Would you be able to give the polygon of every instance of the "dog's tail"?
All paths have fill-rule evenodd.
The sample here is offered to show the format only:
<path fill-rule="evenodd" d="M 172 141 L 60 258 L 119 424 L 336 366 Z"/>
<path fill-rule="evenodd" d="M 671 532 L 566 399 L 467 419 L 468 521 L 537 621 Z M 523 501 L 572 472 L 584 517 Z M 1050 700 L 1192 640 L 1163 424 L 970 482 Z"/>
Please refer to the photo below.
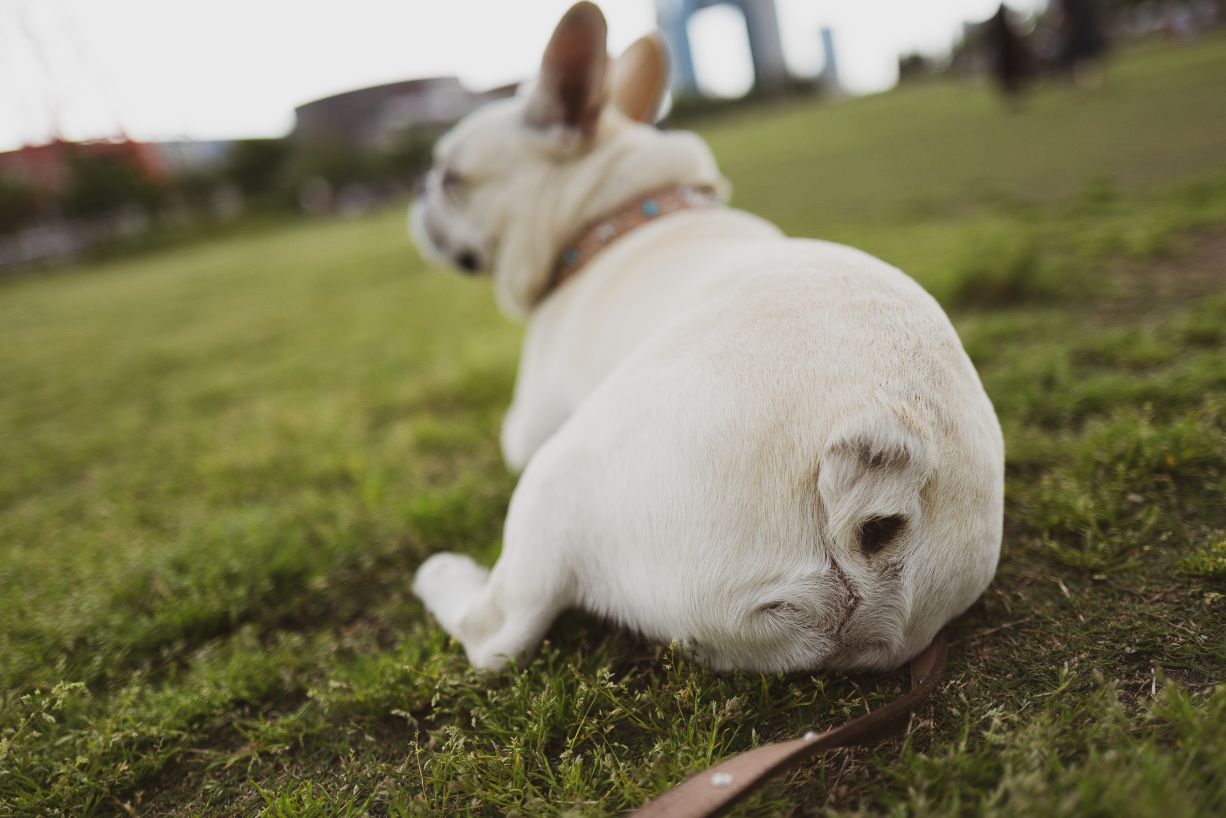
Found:
<path fill-rule="evenodd" d="M 827 533 L 842 551 L 858 551 L 871 557 L 921 521 L 921 491 L 934 472 L 934 462 L 929 446 L 891 419 L 872 422 L 861 422 L 834 435 L 820 462 L 818 493 L 825 511 Z"/>

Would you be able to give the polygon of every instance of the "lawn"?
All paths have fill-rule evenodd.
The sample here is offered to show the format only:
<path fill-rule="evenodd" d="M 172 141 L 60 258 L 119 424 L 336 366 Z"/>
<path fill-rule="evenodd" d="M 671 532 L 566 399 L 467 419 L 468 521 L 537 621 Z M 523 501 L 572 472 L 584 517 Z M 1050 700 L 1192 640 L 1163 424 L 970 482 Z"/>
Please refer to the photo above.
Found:
<path fill-rule="evenodd" d="M 0 816 L 618 815 L 721 756 L 853 716 L 898 694 L 906 675 L 715 675 L 672 651 L 578 614 L 564 617 L 529 664 L 495 679 L 478 677 L 407 591 L 414 567 L 433 550 L 463 550 L 492 561 L 513 480 L 499 461 L 496 429 L 513 381 L 520 330 L 497 316 L 488 287 L 426 269 L 410 248 L 399 210 L 360 220 L 306 222 L 0 281 Z M 851 242 L 907 269 L 949 309 L 1003 421 L 1008 451 L 1006 529 L 1000 572 L 983 599 L 955 624 L 948 678 L 900 739 L 835 753 L 764 788 L 737 815 L 1226 815 L 1226 102 L 1226 38 L 1182 48 L 1154 46 L 1121 54 L 1099 93 L 1049 86 L 1012 112 L 977 84 L 946 81 L 836 104 L 790 103 L 702 127 L 744 207 L 777 220 L 788 232 Z"/>

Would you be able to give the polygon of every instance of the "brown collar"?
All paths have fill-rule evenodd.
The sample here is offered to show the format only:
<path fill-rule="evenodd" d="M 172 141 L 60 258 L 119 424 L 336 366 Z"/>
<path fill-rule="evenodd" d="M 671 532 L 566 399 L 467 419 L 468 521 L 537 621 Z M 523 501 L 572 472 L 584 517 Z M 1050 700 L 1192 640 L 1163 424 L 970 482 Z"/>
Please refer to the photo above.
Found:
<path fill-rule="evenodd" d="M 647 193 L 630 200 L 604 216 L 589 223 L 577 232 L 574 238 L 563 250 L 556 261 L 546 293 L 550 292 L 572 277 L 603 249 L 625 235 L 642 226 L 672 213 L 688 209 L 719 206 L 723 203 L 713 186 L 678 184 Z"/>

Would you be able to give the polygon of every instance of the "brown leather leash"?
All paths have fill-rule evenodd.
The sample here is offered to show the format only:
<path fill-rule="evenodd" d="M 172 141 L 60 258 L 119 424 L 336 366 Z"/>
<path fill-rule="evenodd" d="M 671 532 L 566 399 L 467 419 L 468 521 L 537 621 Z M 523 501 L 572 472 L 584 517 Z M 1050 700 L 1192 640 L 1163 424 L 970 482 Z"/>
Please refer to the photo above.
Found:
<path fill-rule="evenodd" d="M 903 696 L 883 707 L 819 734 L 810 732 L 803 738 L 763 746 L 736 756 L 693 776 L 633 813 L 629 818 L 710 818 L 721 815 L 772 777 L 825 750 L 875 741 L 902 730 L 910 713 L 923 703 L 938 684 L 947 654 L 948 638 L 943 630 L 910 664 L 911 688 Z"/>

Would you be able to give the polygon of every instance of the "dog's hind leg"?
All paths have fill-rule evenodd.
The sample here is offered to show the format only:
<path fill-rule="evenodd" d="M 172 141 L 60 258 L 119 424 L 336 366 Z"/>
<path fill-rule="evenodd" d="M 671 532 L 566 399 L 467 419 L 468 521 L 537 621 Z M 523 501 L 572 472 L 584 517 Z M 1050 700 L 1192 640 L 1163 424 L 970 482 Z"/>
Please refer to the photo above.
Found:
<path fill-rule="evenodd" d="M 557 506 L 547 495 L 549 486 L 565 488 L 565 484 L 551 479 L 534 463 L 522 480 L 513 497 L 505 529 L 503 552 L 493 570 L 484 569 L 467 556 L 453 553 L 439 553 L 424 561 L 414 578 L 413 590 L 444 629 L 463 644 L 471 664 L 481 669 L 497 670 L 539 643 L 557 615 L 573 601 L 573 585 L 564 551 L 568 531 Z"/>
<path fill-rule="evenodd" d="M 466 556 L 453 553 L 440 553 L 429 558 L 419 569 L 414 579 L 413 590 L 446 631 L 462 643 L 472 665 L 484 670 L 499 670 L 507 663 L 538 644 L 563 606 L 556 591 L 520 570 L 513 560 L 501 559 L 492 571 L 488 571 Z"/>

